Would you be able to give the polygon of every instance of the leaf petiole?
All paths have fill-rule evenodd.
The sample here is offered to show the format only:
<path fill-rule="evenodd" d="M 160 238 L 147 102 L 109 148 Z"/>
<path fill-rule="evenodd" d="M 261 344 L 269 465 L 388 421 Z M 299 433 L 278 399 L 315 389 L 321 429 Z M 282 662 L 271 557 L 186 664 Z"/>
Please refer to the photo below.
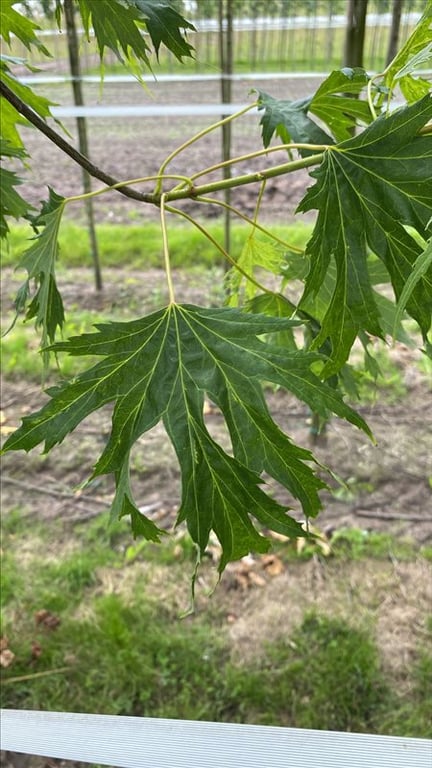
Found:
<path fill-rule="evenodd" d="M 271 239 L 293 252 L 301 254 L 305 253 L 303 248 L 290 244 L 276 235 L 258 222 L 257 220 L 253 220 L 233 205 L 228 204 L 224 201 L 211 197 L 199 196 L 194 199 L 198 202 L 202 202 L 208 204 L 218 205 L 232 212 L 237 217 L 242 219 L 247 223 L 253 226 Z"/>
<path fill-rule="evenodd" d="M 201 138 L 220 127 L 236 119 L 257 106 L 257 102 L 253 103 L 205 128 L 193 136 L 170 153 L 160 167 L 158 175 L 160 178 L 155 191 L 156 194 L 160 194 L 162 190 L 162 181 L 165 169 L 172 160 L 179 154 Z"/>
<path fill-rule="evenodd" d="M 163 246 L 164 262 L 167 281 L 170 303 L 175 305 L 175 295 L 172 277 L 167 234 L 166 221 L 166 216 L 165 211 L 170 209 L 165 206 L 166 193 L 163 193 L 160 202 L 160 210 L 161 226 Z"/>
<path fill-rule="evenodd" d="M 318 145 L 295 143 L 291 143 L 287 144 L 281 144 L 277 146 L 269 147 L 239 156 L 234 157 L 204 169 L 192 175 L 191 178 L 192 182 L 198 178 L 230 165 L 250 160 L 276 152 L 281 151 L 287 151 L 295 149 L 322 152 L 329 148 L 330 145 Z"/>
<path fill-rule="evenodd" d="M 112 185 L 103 187 L 100 189 L 66 198 L 64 203 L 80 201 L 101 195 L 114 190 L 119 190 L 123 187 L 133 184 L 145 183 L 153 181 L 158 181 L 161 179 L 160 174 L 156 174 L 148 176 L 131 179 L 118 182 Z M 191 188 L 193 185 L 191 178 L 178 174 L 164 174 L 164 178 L 176 180 L 181 180 L 186 185 Z M 154 204 L 159 205 L 159 197 L 155 197 Z"/>
<path fill-rule="evenodd" d="M 367 99 L 370 111 L 374 119 L 377 119 L 377 113 L 375 107 L 373 103 L 372 90 L 373 85 L 375 81 L 384 75 L 380 73 L 374 75 L 368 80 L 367 87 Z"/>
<path fill-rule="evenodd" d="M 181 216 L 187 220 L 203 233 L 203 235 L 215 246 L 228 262 L 240 272 L 245 278 L 256 286 L 259 290 L 272 295 L 274 292 L 262 284 L 240 267 L 237 262 L 209 232 L 198 222 L 191 216 L 180 209 L 167 205 L 165 207 L 167 211 Z"/>

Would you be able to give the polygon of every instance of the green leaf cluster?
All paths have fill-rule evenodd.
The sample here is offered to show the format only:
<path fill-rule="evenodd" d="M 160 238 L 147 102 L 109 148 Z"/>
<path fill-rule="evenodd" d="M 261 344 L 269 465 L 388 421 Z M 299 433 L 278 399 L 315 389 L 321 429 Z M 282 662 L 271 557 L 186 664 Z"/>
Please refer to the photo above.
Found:
<path fill-rule="evenodd" d="M 321 423 L 334 413 L 371 435 L 365 422 L 344 401 L 340 392 L 356 389 L 347 362 L 356 339 L 364 346 L 367 370 L 377 371 L 369 348 L 371 338 L 408 338 L 402 324 L 406 312 L 416 321 L 429 353 L 432 310 L 431 204 L 432 198 L 432 100 L 429 83 L 416 76 L 431 54 L 430 30 L 432 7 L 430 1 L 417 29 L 384 73 L 371 77 L 362 69 L 344 69 L 331 73 L 312 96 L 296 101 L 279 100 L 261 91 L 257 95 L 265 150 L 276 135 L 288 153 L 288 162 L 228 180 L 195 184 L 200 177 L 219 170 L 223 163 L 203 170 L 188 180 L 167 175 L 167 166 L 178 154 L 226 120 L 199 133 L 170 154 L 156 175 L 140 181 L 156 181 L 154 191 L 140 197 L 161 207 L 163 253 L 170 298 L 168 307 L 135 321 L 97 325 L 97 332 L 54 343 L 65 316 L 56 281 L 57 237 L 64 207 L 69 202 L 53 191 L 38 216 L 30 217 L 31 208 L 15 189 L 21 183 L 14 166 L 2 170 L 3 203 L 0 233 L 7 234 L 6 216 L 31 218 L 37 235 L 19 261 L 28 276 L 17 296 L 16 309 L 40 328 L 44 358 L 51 352 L 102 358 L 74 379 L 48 390 L 50 401 L 38 412 L 24 419 L 21 427 L 7 439 L 4 450 L 29 450 L 44 442 L 46 452 L 59 443 L 91 413 L 107 405 L 112 405 L 112 433 L 95 465 L 92 477 L 113 473 L 116 487 L 111 516 L 130 517 L 133 533 L 157 542 L 163 532 L 141 513 L 130 474 L 130 454 L 138 438 L 162 421 L 178 458 L 183 483 L 177 523 L 185 522 L 201 558 L 213 530 L 222 547 L 219 569 L 250 551 L 266 552 L 268 529 L 290 537 L 307 535 L 295 513 L 287 514 L 294 499 L 306 520 L 319 512 L 324 484 L 312 452 L 294 444 L 272 419 L 264 393 L 269 384 L 287 391 L 306 404 Z M 194 28 L 171 6 L 152 0 L 77 0 L 86 35 L 93 28 L 101 59 L 108 48 L 140 78 L 142 66 L 151 67 L 151 53 L 165 44 L 179 60 L 193 53 L 184 33 Z M 228 307 L 211 309 L 175 303 L 164 212 L 182 215 L 226 255 L 233 266 L 227 277 Z M 221 202 L 206 196 L 225 187 L 262 181 L 254 221 L 226 203 L 226 207 L 253 226 L 237 263 L 194 218 L 169 203 L 192 197 L 206 203 Z M 257 220 L 266 179 L 310 168 L 311 183 L 296 212 L 316 214 L 315 226 L 303 254 L 259 226 Z M 15 164 L 26 159 L 19 132 L 24 104 L 46 122 L 50 115 L 50 103 L 19 83 L 12 73 L 13 59 L 3 58 L 0 71 L 3 88 L 1 138 L 2 155 Z M 7 44 L 15 33 L 28 48 L 39 45 L 35 27 L 7 1 L 2 6 L 2 35 Z M 227 449 L 214 440 L 206 418 L 206 397 L 221 411 L 230 441 Z M 408 103 L 393 111 L 390 100 L 397 85 Z M 264 156 L 264 149 L 232 160 L 232 164 Z M 394 301 L 382 285 L 392 288 Z M 110 188 L 123 186 L 108 179 Z"/>
<path fill-rule="evenodd" d="M 31 246 L 24 252 L 18 266 L 27 271 L 28 277 L 17 293 L 15 304 L 17 315 L 26 311 L 26 319 L 35 319 L 36 327 L 41 329 L 42 354 L 47 365 L 49 353 L 47 347 L 48 343 L 54 341 L 57 328 L 61 330 L 64 320 L 64 313 L 63 302 L 57 286 L 55 275 L 56 262 L 58 257 L 58 233 L 64 208 L 64 199 L 50 189 L 50 197 L 48 202 L 44 204 L 41 215 L 32 218 L 33 226 L 42 228 L 33 241 Z M 31 297 L 32 286 L 34 286 L 34 293 Z"/>
<path fill-rule="evenodd" d="M 182 497 L 177 522 L 185 520 L 189 531 L 201 554 L 205 551 L 212 529 L 222 545 L 221 571 L 229 560 L 240 558 L 251 550 L 264 552 L 269 544 L 250 519 L 255 518 L 261 529 L 267 528 L 289 536 L 305 536 L 306 532 L 269 493 L 262 489 L 264 471 L 300 501 L 307 517 L 316 515 L 321 505 L 318 492 L 325 484 L 312 470 L 313 456 L 309 451 L 294 445 L 272 420 L 262 392 L 262 382 L 271 382 L 288 390 L 324 416 L 332 411 L 370 433 L 363 419 L 345 404 L 337 392 L 321 382 L 310 368 L 320 357 L 315 353 L 285 353 L 284 349 L 267 343 L 262 337 L 291 327 L 292 320 L 256 314 L 248 315 L 236 309 L 208 309 L 187 305 L 171 305 L 137 321 L 96 326 L 98 331 L 55 344 L 54 351 L 78 355 L 97 355 L 103 360 L 70 382 L 49 390 L 51 400 L 37 413 L 24 419 L 23 424 L 6 442 L 4 450 L 29 450 L 44 441 L 46 452 L 60 442 L 90 413 L 108 403 L 114 403 L 111 436 L 94 469 L 93 476 L 113 472 L 116 479 L 116 494 L 112 510 L 115 516 L 131 515 L 133 531 L 156 541 L 160 533 L 154 523 L 142 516 L 134 499 L 129 477 L 129 456 L 133 445 L 140 436 L 162 420 L 178 457 L 182 476 Z M 231 437 L 232 455 L 223 449 L 210 435 L 204 418 L 204 398 L 206 394 L 222 411 Z"/>
<path fill-rule="evenodd" d="M 29 51 L 33 45 L 40 50 L 45 56 L 50 56 L 49 52 L 36 35 L 36 31 L 40 29 L 38 25 L 14 8 L 17 4 L 16 0 L 2 0 L 0 7 L 0 21 L 1 35 L 7 44 L 10 45 L 12 36 L 16 36 L 25 46 Z"/>
<path fill-rule="evenodd" d="M 308 191 L 299 206 L 299 211 L 318 210 L 316 226 L 306 249 L 310 264 L 301 306 L 311 294 L 318 294 L 325 283 L 328 269 L 333 262 L 336 266 L 336 281 L 315 343 L 317 347 L 329 338 L 332 348 L 331 361 L 327 364 L 326 373 L 334 373 L 346 361 L 355 339 L 361 330 L 374 336 L 383 337 L 384 331 L 368 268 L 368 254 L 371 250 L 383 263 L 389 274 L 395 294 L 398 300 L 423 248 L 408 228 L 427 239 L 432 195 L 432 177 L 430 173 L 432 158 L 432 140 L 430 135 L 419 135 L 419 131 L 432 116 L 432 98 L 429 94 L 419 102 L 378 118 L 358 136 L 328 150 L 320 167 L 311 173 L 317 181 Z M 406 302 L 406 309 L 419 325 L 426 342 L 431 323 L 432 297 L 432 271 L 428 268 L 415 283 Z"/>
<path fill-rule="evenodd" d="M 372 119 L 370 108 L 366 100 L 351 97 L 358 96 L 368 83 L 368 76 L 362 68 L 346 68 L 332 72 L 323 82 L 313 96 L 293 101 L 276 99 L 262 91 L 258 91 L 258 110 L 265 110 L 261 120 L 263 144 L 267 147 L 275 133 L 284 144 L 294 143 L 318 145 L 330 145 L 348 139 L 357 124 L 368 125 Z M 304 156 L 310 156 L 312 149 L 302 148 L 299 152 Z M 317 124 L 312 115 L 320 120 L 327 128 L 328 132 Z"/>
<path fill-rule="evenodd" d="M 384 77 L 384 83 L 391 95 L 398 85 L 407 102 L 412 103 L 420 99 L 430 91 L 430 84 L 418 71 L 430 67 L 432 59 L 432 4 L 428 1 L 422 17 L 411 34 L 394 59 L 385 70 Z"/>
<path fill-rule="evenodd" d="M 9 233 L 9 227 L 7 221 L 7 217 L 12 217 L 16 219 L 23 218 L 27 218 L 30 214 L 32 207 L 16 190 L 16 186 L 20 185 L 22 181 L 15 171 L 8 170 L 8 169 L 0 166 L 0 188 L 2 192 L 0 200 L 0 237 L 3 238 Z M 6 140 L 0 138 L 0 155 L 4 157 L 13 158 L 23 161 L 26 155 L 23 149 L 14 146 Z"/>
<path fill-rule="evenodd" d="M 105 48 L 110 48 L 123 63 L 127 63 L 138 76 L 142 64 L 151 69 L 149 54 L 153 51 L 146 41 L 143 32 L 147 30 L 157 56 L 163 42 L 179 61 L 184 57 L 192 56 L 193 47 L 185 39 L 183 31 L 189 29 L 194 30 L 194 26 L 169 5 L 153 0 L 94 0 L 79 0 L 79 7 L 85 30 L 89 40 L 91 27 L 95 34 L 101 59 L 102 61 Z"/>

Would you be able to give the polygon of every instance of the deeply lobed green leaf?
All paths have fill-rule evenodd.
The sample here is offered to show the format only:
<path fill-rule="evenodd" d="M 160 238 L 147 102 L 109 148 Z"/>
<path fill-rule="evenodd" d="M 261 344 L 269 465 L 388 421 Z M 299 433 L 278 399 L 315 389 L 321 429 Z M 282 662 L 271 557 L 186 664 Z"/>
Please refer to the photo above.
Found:
<path fill-rule="evenodd" d="M 328 126 L 335 140 L 339 142 L 350 138 L 356 125 L 369 124 L 373 118 L 367 101 L 352 96 L 358 96 L 367 85 L 368 77 L 365 71 L 360 68 L 344 68 L 332 72 L 319 87 L 309 104 L 309 111 L 317 117 Z"/>
<path fill-rule="evenodd" d="M 247 300 L 253 299 L 257 291 L 257 285 L 246 277 L 246 275 L 254 277 L 255 271 L 260 268 L 273 274 L 280 274 L 280 266 L 283 257 L 281 247 L 268 240 L 258 239 L 253 230 L 246 240 L 240 255 L 231 270 L 227 273 L 226 284 L 229 294 L 227 303 L 231 306 L 237 306 L 243 297 Z"/>
<path fill-rule="evenodd" d="M 6 217 L 12 216 L 17 219 L 28 216 L 33 208 L 17 191 L 15 187 L 20 185 L 22 181 L 16 173 L 4 167 L 0 167 L 0 237 L 3 238 L 8 235 L 9 229 Z M 25 152 L 21 147 L 17 147 L 0 137 L 0 156 L 3 157 L 17 159 L 23 161 L 26 156 Z"/>
<path fill-rule="evenodd" d="M 51 115 L 50 108 L 54 104 L 44 97 L 37 94 L 29 87 L 21 83 L 13 76 L 4 60 L 0 62 L 0 74 L 1 78 L 4 82 L 25 104 L 29 106 L 44 120 Z M 17 125 L 28 125 L 28 122 L 8 100 L 0 96 L 0 134 L 2 139 L 9 142 L 13 146 L 22 148 L 23 144 L 17 129 Z"/>
<path fill-rule="evenodd" d="M 30 51 L 31 46 L 36 46 L 45 56 L 50 56 L 49 52 L 41 42 L 36 34 L 36 30 L 41 29 L 38 25 L 18 11 L 13 6 L 19 4 L 14 0 L 2 0 L 0 6 L 0 31 L 1 35 L 7 44 L 10 45 L 12 36 L 16 36 Z"/>
<path fill-rule="evenodd" d="M 40 233 L 36 236 L 31 245 L 23 254 L 18 266 L 26 270 L 29 276 L 19 290 L 15 302 L 17 313 L 26 312 L 26 319 L 35 319 L 36 327 L 41 329 L 41 345 L 45 363 L 47 363 L 49 354 L 47 347 L 48 343 L 54 341 L 57 329 L 61 329 L 64 322 L 64 311 L 62 299 L 57 287 L 55 274 L 58 255 L 58 233 L 64 208 L 64 198 L 50 190 L 50 197 L 48 202 L 43 205 L 42 212 L 37 218 L 33 219 L 34 225 L 43 227 Z M 29 305 L 32 284 L 35 289 Z"/>
<path fill-rule="evenodd" d="M 427 68 L 430 63 L 432 55 L 432 0 L 427 0 L 425 9 L 422 17 L 405 43 L 385 71 L 383 80 L 391 95 L 398 85 L 408 103 L 412 103 L 420 99 L 430 91 L 430 83 L 422 77 L 418 70 Z"/>
<path fill-rule="evenodd" d="M 91 25 L 96 38 L 101 59 L 103 58 L 105 48 L 110 48 L 122 62 L 127 63 L 139 78 L 142 64 L 151 69 L 149 55 L 152 50 L 145 39 L 143 30 L 147 29 L 157 56 L 162 42 L 181 61 L 184 56 L 192 56 L 193 47 L 188 43 L 183 34 L 186 29 L 194 29 L 193 25 L 172 7 L 157 0 L 86 0 L 79 0 L 80 11 L 86 33 L 89 38 Z"/>
<path fill-rule="evenodd" d="M 324 416 L 333 411 L 370 434 L 366 424 L 335 392 L 312 373 L 311 365 L 321 358 L 315 353 L 287 353 L 281 348 L 265 342 L 261 336 L 288 330 L 294 324 L 290 319 L 243 313 L 235 309 L 208 309 L 187 305 L 171 305 L 134 322 L 99 325 L 97 333 L 83 335 L 54 345 L 53 350 L 74 355 L 97 355 L 103 359 L 71 382 L 49 390 L 51 400 L 37 413 L 24 419 L 21 427 L 7 439 L 4 450 L 29 450 L 43 441 L 47 451 L 60 442 L 89 414 L 108 403 L 114 403 L 111 435 L 94 468 L 93 476 L 113 472 L 116 480 L 116 494 L 113 505 L 114 515 L 131 514 L 134 531 L 157 540 L 160 533 L 152 521 L 144 520 L 134 499 L 129 479 L 129 453 L 137 439 L 162 419 L 178 457 L 182 478 L 182 497 L 177 521 L 185 520 L 191 535 L 203 553 L 211 530 L 215 531 L 223 550 L 220 567 L 252 550 L 265 551 L 268 545 L 252 522 L 253 517 L 262 526 L 290 536 L 303 536 L 306 532 L 269 493 L 263 490 L 261 473 L 265 471 L 301 502 L 306 516 L 316 515 L 321 505 L 318 493 L 324 484 L 311 467 L 313 458 L 310 452 L 292 444 L 272 420 L 262 393 L 262 381 L 272 382 L 288 390 Z M 225 451 L 211 436 L 206 425 L 204 411 L 205 393 L 221 409 L 231 436 L 233 455 Z"/>
<path fill-rule="evenodd" d="M 147 67 L 151 67 L 148 55 L 150 49 L 145 41 L 140 27 L 141 17 L 137 9 L 131 6 L 126 7 L 118 0 L 79 0 L 80 11 L 86 33 L 90 40 L 90 26 L 93 27 L 101 59 L 103 58 L 105 48 L 109 47 L 122 62 L 127 61 L 132 64 L 134 59 L 145 63 Z"/>
<path fill-rule="evenodd" d="M 307 114 L 311 102 L 310 98 L 293 101 L 275 99 L 264 91 L 258 91 L 258 110 L 265 110 L 260 122 L 262 129 L 262 136 L 264 147 L 268 146 L 275 132 L 284 144 L 297 143 L 319 145 L 327 145 L 333 143 L 331 137 L 316 124 Z M 299 152 L 305 156 L 311 155 L 311 150 L 303 149 Z"/>
<path fill-rule="evenodd" d="M 193 46 L 189 44 L 181 32 L 188 29 L 195 31 L 195 27 L 173 8 L 169 5 L 151 0 L 127 0 L 128 4 L 136 7 L 143 15 L 145 19 L 145 23 L 157 55 L 162 43 L 171 51 L 180 62 L 184 56 L 191 57 L 193 50 Z"/>
<path fill-rule="evenodd" d="M 328 375 L 338 371 L 346 360 L 355 338 L 361 329 L 375 336 L 382 336 L 384 332 L 367 264 L 369 249 L 381 259 L 389 274 L 397 299 L 400 295 L 423 248 L 409 231 L 409 226 L 423 238 L 427 238 L 432 196 L 432 136 L 417 133 L 432 116 L 432 97 L 428 95 L 418 103 L 402 108 L 387 116 L 380 117 L 358 136 L 329 149 L 321 166 L 310 174 L 318 180 L 308 191 L 299 206 L 298 211 L 318 210 L 318 219 L 306 251 L 310 259 L 310 270 L 305 282 L 305 292 L 300 306 L 306 307 L 310 296 L 319 294 L 326 281 L 332 263 L 336 264 L 336 279 L 315 345 L 319 347 L 327 339 L 331 341 L 332 359 L 325 368 Z M 418 323 L 426 340 L 431 323 L 432 301 L 432 275 L 430 269 L 423 273 L 411 292 L 406 304 L 407 311 Z"/>
<path fill-rule="evenodd" d="M 323 82 L 313 96 L 293 101 L 277 99 L 262 91 L 258 91 L 258 110 L 265 110 L 261 120 L 263 145 L 267 147 L 275 133 L 283 143 L 297 143 L 317 145 L 328 145 L 349 139 L 356 125 L 367 125 L 372 121 L 372 115 L 368 102 L 351 96 L 358 96 L 368 83 L 368 76 L 362 68 L 345 68 L 332 72 Z M 330 133 L 325 132 L 308 114 L 314 115 L 328 128 Z M 300 154 L 308 157 L 312 152 L 306 148 L 300 150 Z"/>

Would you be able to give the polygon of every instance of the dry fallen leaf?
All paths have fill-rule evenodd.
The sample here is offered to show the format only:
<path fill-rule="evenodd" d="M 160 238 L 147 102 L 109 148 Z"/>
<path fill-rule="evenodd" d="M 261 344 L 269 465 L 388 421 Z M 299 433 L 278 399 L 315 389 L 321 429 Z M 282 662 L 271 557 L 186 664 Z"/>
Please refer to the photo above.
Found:
<path fill-rule="evenodd" d="M 41 645 L 37 642 L 36 641 L 32 641 L 31 648 L 31 656 L 32 660 L 37 660 L 42 654 L 42 649 Z"/>
<path fill-rule="evenodd" d="M 59 617 L 49 611 L 45 609 L 42 609 L 35 612 L 35 622 L 37 626 L 41 625 L 46 628 L 52 630 L 56 629 L 60 625 L 61 621 Z"/>
<path fill-rule="evenodd" d="M 313 526 L 309 526 L 310 533 L 314 534 L 316 538 L 311 542 L 303 538 L 296 539 L 296 549 L 298 554 L 302 553 L 306 546 L 313 546 L 323 557 L 328 557 L 332 552 L 330 543 L 327 536 L 317 528 Z"/>
<path fill-rule="evenodd" d="M 10 666 L 15 658 L 15 654 L 8 648 L 6 648 L 0 652 L 0 665 L 2 668 L 6 668 Z"/>
<path fill-rule="evenodd" d="M 263 587 L 266 583 L 265 579 L 257 573 L 255 569 L 257 564 L 255 560 L 252 556 L 249 555 L 244 557 L 239 561 L 233 562 L 228 564 L 226 569 L 228 578 L 230 577 L 230 587 L 228 588 L 247 590 L 254 586 Z"/>
<path fill-rule="evenodd" d="M 262 561 L 262 566 L 268 575 L 274 577 L 281 574 L 284 570 L 284 566 L 280 558 L 275 555 L 272 554 L 263 556 Z"/>
<path fill-rule="evenodd" d="M 256 586 L 260 587 L 265 586 L 266 582 L 266 580 L 260 575 L 253 571 L 250 571 L 248 575 L 249 581 L 251 586 Z"/>
<path fill-rule="evenodd" d="M 1 636 L 0 639 L 0 652 L 8 648 L 9 644 L 9 640 L 7 636 Z"/>

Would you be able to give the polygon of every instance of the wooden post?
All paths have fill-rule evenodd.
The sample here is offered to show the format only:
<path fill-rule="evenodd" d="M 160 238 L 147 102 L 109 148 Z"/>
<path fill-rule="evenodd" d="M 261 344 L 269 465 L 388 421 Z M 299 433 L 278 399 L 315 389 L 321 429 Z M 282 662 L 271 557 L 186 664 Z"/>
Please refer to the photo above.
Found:
<path fill-rule="evenodd" d="M 75 105 L 79 106 L 84 104 L 81 81 L 78 40 L 75 21 L 73 0 L 64 0 L 64 8 L 68 46 L 68 50 L 74 100 Z M 88 198 L 84 201 L 87 216 L 90 245 L 93 262 L 96 290 L 101 291 L 103 287 L 102 277 L 100 265 L 92 199 Z M 77 117 L 78 140 L 80 152 L 87 157 L 89 156 L 86 122 L 85 117 Z M 84 168 L 82 174 L 84 193 L 91 192 L 91 177 Z"/>
<path fill-rule="evenodd" d="M 354 67 L 362 67 L 366 25 L 366 19 L 368 0 L 349 0 L 345 41 L 344 58 L 343 66 Z"/>
<path fill-rule="evenodd" d="M 386 59 L 386 66 L 393 60 L 397 52 L 400 29 L 402 10 L 404 0 L 393 0 L 392 19 L 389 40 Z"/>
<path fill-rule="evenodd" d="M 223 104 L 232 102 L 232 82 L 231 77 L 233 70 L 233 5 L 232 0 L 219 0 L 219 53 L 221 73 L 221 99 Z M 231 158 L 231 142 L 232 138 L 231 123 L 228 123 L 222 126 L 222 160 L 225 161 Z M 230 248 L 231 222 L 230 211 L 226 208 L 224 218 L 224 248 L 229 254 Z M 228 180 L 231 176 L 231 166 L 226 166 L 223 170 L 223 178 Z M 224 195 L 225 201 L 229 206 L 231 198 L 231 189 L 226 189 Z"/>

